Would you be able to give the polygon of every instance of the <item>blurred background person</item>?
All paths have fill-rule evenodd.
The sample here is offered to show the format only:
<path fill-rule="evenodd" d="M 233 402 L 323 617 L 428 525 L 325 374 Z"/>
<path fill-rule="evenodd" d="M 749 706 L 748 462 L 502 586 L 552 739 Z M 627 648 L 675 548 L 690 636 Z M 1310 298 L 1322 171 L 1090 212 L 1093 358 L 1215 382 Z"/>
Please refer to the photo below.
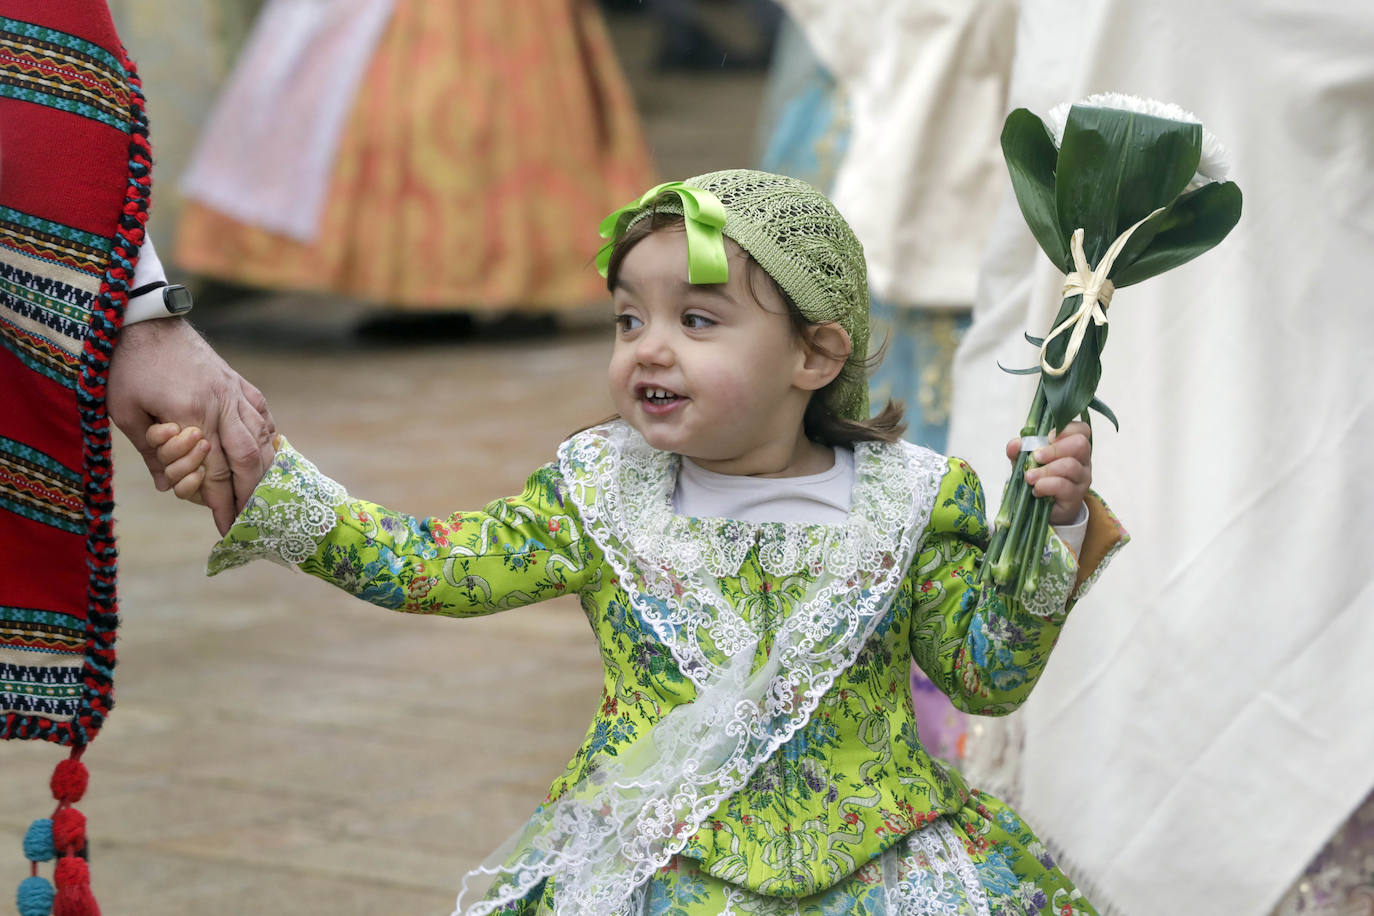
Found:
<path fill-rule="evenodd" d="M 176 189 L 177 179 L 187 166 L 206 117 L 237 56 L 262 0 L 108 0 L 109 9 L 121 38 L 138 63 L 156 136 L 157 167 L 159 184 L 156 210 L 148 225 L 161 259 L 174 274 L 178 273 L 173 253 L 176 227 L 184 201 Z"/>
<path fill-rule="evenodd" d="M 605 288 L 589 266 L 597 242 L 566 230 L 596 220 L 651 181 L 649 157 L 637 115 L 594 0 L 534 0 L 516 5 L 490 0 L 454 4 L 443 0 L 268 0 L 201 138 L 181 187 L 190 200 L 177 230 L 176 258 L 183 267 L 223 280 L 267 288 L 324 291 L 403 309 L 558 310 L 600 300 Z"/>
<path fill-rule="evenodd" d="M 1123 423 L 1120 435 L 1098 423 L 1096 482 L 1135 539 L 1119 570 L 1056 650 L 1061 660 L 1021 711 L 971 737 L 969 769 L 983 765 L 983 785 L 1018 801 L 1049 843 L 1074 852 L 1069 866 L 1097 907 L 1126 914 L 1324 914 L 1374 913 L 1374 733 L 1366 713 L 1374 689 L 1371 555 L 1374 543 L 1365 515 L 1374 501 L 1367 465 L 1374 442 L 1374 328 L 1362 286 L 1374 249 L 1374 10 L 1334 0 L 1305 5 L 1104 2 L 1088 7 L 1059 0 L 1022 0 L 1008 105 L 1044 114 L 1054 105 L 1104 90 L 1170 101 L 1194 112 L 1229 149 L 1246 208 L 1235 232 L 1197 262 L 1122 292 L 1110 309 L 1111 334 L 1100 393 Z M 1036 358 L 1021 333 L 1043 334 L 1060 304 L 1063 275 L 1041 254 L 1010 194 L 1005 195 L 985 257 L 973 324 L 956 358 L 951 450 L 978 465 L 1001 457 L 980 433 L 988 424 L 1020 422 L 1029 404 L 1034 382 L 1000 373 L 995 364 L 1026 366 Z M 1168 426 L 1188 431 L 1179 437 L 1156 435 Z"/>

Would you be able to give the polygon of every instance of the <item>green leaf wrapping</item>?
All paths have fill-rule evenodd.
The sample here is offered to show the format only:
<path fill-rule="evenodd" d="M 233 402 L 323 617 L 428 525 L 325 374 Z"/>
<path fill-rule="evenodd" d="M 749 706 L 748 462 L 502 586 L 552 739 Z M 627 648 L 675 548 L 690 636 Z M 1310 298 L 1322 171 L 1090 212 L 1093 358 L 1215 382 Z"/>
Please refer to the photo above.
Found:
<path fill-rule="evenodd" d="M 1166 215 L 1147 250 L 1125 268 L 1114 272 L 1113 282 L 1118 288 L 1140 282 L 1185 263 L 1212 248 L 1225 238 L 1238 222 L 1242 209 L 1242 193 L 1233 181 L 1209 184 L 1182 196 Z"/>
<path fill-rule="evenodd" d="M 1125 111 L 1074 105 L 1070 110 L 1057 160 L 1055 192 L 1058 221 L 1066 238 L 1081 226 L 1085 231 L 1084 250 L 1090 265 L 1095 266 L 1117 236 L 1159 207 L 1167 206 L 1181 194 L 1196 171 L 1201 156 L 1202 126 Z"/>
<path fill-rule="evenodd" d="M 1055 199 L 1056 152 L 1052 139 L 1040 118 L 1026 109 L 1017 109 L 1007 117 L 1001 137 L 1001 144 L 1018 204 L 1035 239 L 1058 269 L 1066 272 L 1072 268 L 1066 242 L 1066 235 L 1058 220 Z"/>

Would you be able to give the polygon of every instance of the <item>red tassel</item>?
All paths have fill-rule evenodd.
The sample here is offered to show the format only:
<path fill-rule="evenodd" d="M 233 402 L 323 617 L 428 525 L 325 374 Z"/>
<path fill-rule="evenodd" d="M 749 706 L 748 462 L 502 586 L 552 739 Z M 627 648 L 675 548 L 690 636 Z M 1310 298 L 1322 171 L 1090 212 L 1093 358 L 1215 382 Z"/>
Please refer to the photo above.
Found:
<path fill-rule="evenodd" d="M 56 886 L 56 894 L 53 905 L 53 916 L 100 916 L 100 911 L 90 887 L 89 869 L 85 860 L 75 856 L 68 856 L 59 860 L 55 869 L 54 882 Z"/>
<path fill-rule="evenodd" d="M 72 886 L 67 888 L 58 887 L 53 906 L 53 916 L 100 916 L 100 909 L 88 884 Z"/>
<path fill-rule="evenodd" d="M 53 797 L 60 802 L 71 804 L 78 802 L 83 796 L 87 788 L 89 777 L 88 770 L 80 760 L 68 759 L 60 762 L 53 773 L 50 784 Z"/>

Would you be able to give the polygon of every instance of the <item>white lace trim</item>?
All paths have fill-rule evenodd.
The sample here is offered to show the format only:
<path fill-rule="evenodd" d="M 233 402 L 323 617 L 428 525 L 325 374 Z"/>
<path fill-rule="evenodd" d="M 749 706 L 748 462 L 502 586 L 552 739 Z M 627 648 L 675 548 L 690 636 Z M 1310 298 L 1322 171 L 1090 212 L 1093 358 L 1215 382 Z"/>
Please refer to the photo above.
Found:
<path fill-rule="evenodd" d="M 1051 528 L 1041 555 L 1035 588 L 1022 595 L 1022 605 L 1029 613 L 1048 618 L 1066 615 L 1067 603 L 1077 577 L 1078 563 L 1076 556 L 1056 531 Z"/>
<path fill-rule="evenodd" d="M 888 916 L 991 916 L 988 900 L 975 865 L 952 827 L 944 817 L 911 834 L 902 846 L 890 849 L 881 857 Z"/>
<path fill-rule="evenodd" d="M 546 877 L 557 875 L 554 906 L 556 914 L 623 913 L 636 889 L 685 845 L 706 817 L 746 783 L 757 767 L 804 725 L 837 676 L 853 662 L 891 604 L 915 554 L 946 467 L 943 457 L 917 446 L 861 444 L 855 451 L 856 479 L 852 511 L 844 525 L 823 526 L 677 517 L 670 507 L 678 459 L 649 447 L 627 424 L 615 423 L 580 434 L 559 448 L 560 470 L 585 527 L 619 577 L 636 613 L 670 649 L 680 669 L 697 687 L 696 701 L 677 707 L 598 771 L 539 812 L 483 866 L 466 876 L 457 911 L 481 916 L 525 895 Z M 762 566 L 773 575 L 805 574 L 811 584 L 775 632 L 766 659 L 755 669 L 754 658 L 765 637 L 720 592 L 716 580 L 735 574 L 756 542 Z M 483 883 L 500 884 L 464 911 L 463 900 Z"/>
<path fill-rule="evenodd" d="M 292 568 L 315 554 L 325 537 L 338 523 L 337 509 L 349 500 L 345 488 L 319 471 L 315 465 L 283 441 L 269 470 L 234 523 L 235 528 L 248 527 L 255 529 L 256 535 L 250 539 L 225 538 L 215 545 L 208 560 L 207 571 L 210 576 L 262 557 Z M 291 494 L 292 500 L 273 503 L 259 494 L 265 488 L 281 490 Z"/>

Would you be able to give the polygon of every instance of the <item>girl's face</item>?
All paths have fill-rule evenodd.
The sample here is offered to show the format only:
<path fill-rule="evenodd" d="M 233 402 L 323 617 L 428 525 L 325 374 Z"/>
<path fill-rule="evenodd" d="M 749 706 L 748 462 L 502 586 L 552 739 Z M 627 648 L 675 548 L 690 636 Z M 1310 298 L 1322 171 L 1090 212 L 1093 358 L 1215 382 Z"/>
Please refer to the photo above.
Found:
<path fill-rule="evenodd" d="M 730 272 L 726 284 L 696 285 L 688 283 L 686 235 L 681 231 L 656 231 L 639 241 L 622 260 L 613 297 L 617 333 L 609 370 L 610 393 L 618 413 L 655 448 L 688 456 L 710 470 L 735 474 L 785 474 L 797 453 L 809 446 L 802 430 L 802 417 L 812 392 L 808 386 L 807 349 L 793 328 L 783 299 L 771 282 L 748 283 L 751 266 L 744 252 L 727 238 Z"/>

